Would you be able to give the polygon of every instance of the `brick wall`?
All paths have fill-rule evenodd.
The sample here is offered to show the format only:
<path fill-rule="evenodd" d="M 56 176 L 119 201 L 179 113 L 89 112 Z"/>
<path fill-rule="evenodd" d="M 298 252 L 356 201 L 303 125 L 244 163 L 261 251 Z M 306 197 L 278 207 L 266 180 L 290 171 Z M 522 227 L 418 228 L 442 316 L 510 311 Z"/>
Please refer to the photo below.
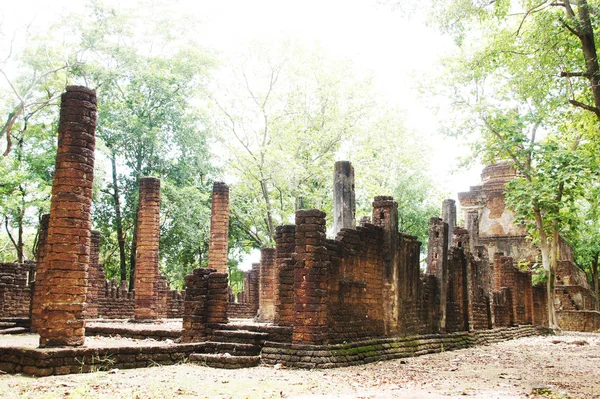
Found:
<path fill-rule="evenodd" d="M 133 319 L 135 316 L 135 304 L 134 293 L 128 291 L 127 283 L 124 281 L 119 285 L 115 279 L 110 280 L 103 280 L 105 284 L 101 294 L 97 299 L 98 307 L 98 318 L 117 319 Z"/>
<path fill-rule="evenodd" d="M 328 343 L 334 343 L 384 335 L 384 316 L 382 304 L 382 285 L 384 274 L 384 260 L 381 254 L 381 243 L 383 236 L 383 230 L 372 225 L 367 225 L 354 229 L 342 229 L 338 234 L 336 240 L 326 240 L 327 254 L 332 266 L 328 270 L 327 320 L 328 330 Z"/>
<path fill-rule="evenodd" d="M 0 318 L 11 317 L 28 317 L 30 308 L 31 288 L 28 282 L 28 276 L 31 269 L 36 266 L 32 261 L 28 263 L 0 263 Z"/>

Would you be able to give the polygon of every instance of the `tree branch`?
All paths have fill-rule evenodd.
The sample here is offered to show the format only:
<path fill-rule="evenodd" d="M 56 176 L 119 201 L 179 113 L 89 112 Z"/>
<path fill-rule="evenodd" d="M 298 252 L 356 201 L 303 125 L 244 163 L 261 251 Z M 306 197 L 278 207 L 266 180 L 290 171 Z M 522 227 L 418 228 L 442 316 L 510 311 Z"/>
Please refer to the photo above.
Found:
<path fill-rule="evenodd" d="M 583 103 L 576 100 L 569 100 L 569 103 L 575 106 L 586 110 L 592 112 L 600 119 L 600 109 Z"/>

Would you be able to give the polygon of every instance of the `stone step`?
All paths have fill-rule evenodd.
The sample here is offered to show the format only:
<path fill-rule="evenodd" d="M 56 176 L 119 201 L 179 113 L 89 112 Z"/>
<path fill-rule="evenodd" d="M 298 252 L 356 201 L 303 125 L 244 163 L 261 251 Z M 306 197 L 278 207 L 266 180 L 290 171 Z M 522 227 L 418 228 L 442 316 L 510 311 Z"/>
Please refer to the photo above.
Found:
<path fill-rule="evenodd" d="M 22 327 L 11 327 L 13 328 L 8 328 L 0 329 L 0 335 L 19 334 L 24 334 L 29 332 L 29 329 Z"/>
<path fill-rule="evenodd" d="M 211 323 L 206 326 L 214 330 L 245 330 L 255 332 L 267 333 L 268 335 L 267 341 L 287 342 L 291 339 L 292 331 L 292 327 L 276 326 L 271 324 L 261 323 L 255 323 L 249 322 L 247 323 L 237 323 L 221 324 Z"/>
<path fill-rule="evenodd" d="M 194 353 L 189 356 L 188 360 L 191 362 L 199 363 L 206 366 L 216 368 L 235 369 L 242 368 L 255 367 L 260 364 L 260 356 L 257 355 L 253 356 L 234 356 L 226 354 L 204 354 Z"/>
<path fill-rule="evenodd" d="M 226 354 L 238 356 L 252 356 L 259 355 L 261 351 L 261 346 L 256 344 L 228 342 L 206 341 L 204 344 L 204 352 L 209 353 Z"/>
<path fill-rule="evenodd" d="M 262 332 L 257 332 L 246 330 L 214 330 L 213 332 L 214 340 L 221 342 L 231 342 L 261 345 L 268 339 L 269 334 Z"/>
<path fill-rule="evenodd" d="M 10 328 L 18 326 L 17 325 L 17 323 L 15 322 L 0 322 L 0 329 Z"/>

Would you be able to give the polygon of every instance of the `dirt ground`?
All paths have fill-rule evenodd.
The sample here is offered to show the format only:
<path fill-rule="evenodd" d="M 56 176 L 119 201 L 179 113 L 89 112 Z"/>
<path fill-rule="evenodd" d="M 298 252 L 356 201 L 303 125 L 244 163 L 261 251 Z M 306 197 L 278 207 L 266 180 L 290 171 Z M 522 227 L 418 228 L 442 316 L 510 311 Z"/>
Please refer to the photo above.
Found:
<path fill-rule="evenodd" d="M 130 370 L 116 370 L 86 374 L 38 378 L 32 378 L 19 375 L 0 375 L 0 398 L 7 398 L 274 398 L 461 398 L 465 397 L 490 398 L 600 398 L 600 334 L 566 333 L 559 336 L 525 338 L 481 347 L 353 367 L 325 370 L 298 370 L 263 366 L 251 369 L 231 370 L 213 369 L 192 364 L 186 364 Z"/>

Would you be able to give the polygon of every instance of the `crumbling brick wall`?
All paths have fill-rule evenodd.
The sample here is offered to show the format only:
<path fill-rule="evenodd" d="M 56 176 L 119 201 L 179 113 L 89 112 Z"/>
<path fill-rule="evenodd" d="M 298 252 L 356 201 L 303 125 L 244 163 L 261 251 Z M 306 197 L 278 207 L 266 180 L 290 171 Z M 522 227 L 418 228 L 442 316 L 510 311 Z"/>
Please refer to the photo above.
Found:
<path fill-rule="evenodd" d="M 493 301 L 494 323 L 496 327 L 507 327 L 515 324 L 515 319 L 513 303 L 513 298 L 511 289 L 506 287 L 494 292 L 493 293 Z"/>
<path fill-rule="evenodd" d="M 31 288 L 28 282 L 28 276 L 31 270 L 35 265 L 32 261 L 25 263 L 0 263 L 0 318 L 9 317 L 29 317 L 31 294 Z"/>
<path fill-rule="evenodd" d="M 429 297 L 425 294 L 427 289 L 433 289 L 431 299 L 433 302 L 436 292 L 435 287 L 425 287 L 421 277 L 420 264 L 420 248 L 421 244 L 415 236 L 399 233 L 398 240 L 398 294 L 398 333 L 408 335 L 431 331 L 431 315 L 429 314 L 431 306 L 427 301 Z M 435 276 L 432 281 L 435 286 L 436 283 Z"/>
<path fill-rule="evenodd" d="M 135 316 L 135 304 L 134 293 L 128 291 L 128 287 L 126 282 L 123 280 L 119 286 L 115 279 L 107 280 L 103 279 L 105 284 L 101 294 L 97 300 L 98 306 L 98 318 L 115 319 L 133 319 Z"/>
<path fill-rule="evenodd" d="M 448 263 L 448 289 L 446 307 L 447 320 L 446 321 L 446 330 L 449 332 L 463 331 L 468 330 L 468 299 L 467 276 L 467 259 L 463 249 L 456 247 L 450 248 Z"/>
<path fill-rule="evenodd" d="M 547 288 L 545 283 L 539 283 L 532 287 L 532 293 L 534 310 L 533 313 L 534 324 L 538 326 L 542 326 L 547 327 L 548 325 L 547 293 Z"/>
<path fill-rule="evenodd" d="M 382 297 L 382 285 L 384 274 L 384 261 L 381 255 L 381 242 L 383 235 L 383 230 L 372 225 L 366 225 L 355 229 L 342 229 L 338 234 L 336 240 L 326 240 L 327 257 L 331 262 L 328 271 L 328 293 L 327 308 L 328 342 L 333 343 L 383 336 L 385 332 L 383 309 L 381 305 Z"/>

